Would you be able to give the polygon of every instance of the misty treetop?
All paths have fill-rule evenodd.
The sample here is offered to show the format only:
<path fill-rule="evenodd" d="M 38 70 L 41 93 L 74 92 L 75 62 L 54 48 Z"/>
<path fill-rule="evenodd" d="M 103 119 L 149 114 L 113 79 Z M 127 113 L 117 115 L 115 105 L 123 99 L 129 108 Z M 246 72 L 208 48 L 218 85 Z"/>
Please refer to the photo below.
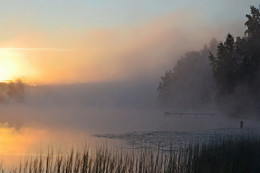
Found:
<path fill-rule="evenodd" d="M 258 113 L 260 113 L 260 12 L 258 8 L 251 6 L 251 14 L 246 15 L 247 21 L 245 22 L 246 30 L 244 36 L 235 38 L 231 34 L 227 34 L 225 41 L 217 44 L 216 40 L 212 41 L 209 48 L 205 47 L 203 50 L 188 53 L 178 61 L 172 70 L 168 71 L 161 78 L 158 89 L 158 99 L 160 104 L 174 110 L 179 109 L 186 111 L 194 110 L 197 111 L 201 111 L 210 108 L 215 108 L 211 106 L 215 104 L 223 114 L 240 117 L 257 116 L 259 117 Z"/>
<path fill-rule="evenodd" d="M 219 43 L 216 57 L 212 54 L 209 56 L 213 70 L 214 76 L 217 84 L 221 92 L 233 92 L 237 85 L 242 83 L 248 85 L 254 86 L 255 82 L 259 79 L 260 70 L 259 72 L 260 48 L 260 13 L 258 9 L 253 6 L 251 8 L 251 15 L 245 15 L 248 19 L 245 25 L 247 29 L 244 37 L 237 37 L 236 39 L 230 34 L 227 35 L 225 42 Z"/>
<path fill-rule="evenodd" d="M 255 7 L 251 5 L 251 14 L 246 14 L 247 20 L 245 23 L 246 29 L 244 37 L 237 37 L 236 39 L 230 34 L 228 34 L 225 41 L 220 43 L 217 48 L 217 53 L 215 57 L 211 52 L 209 57 L 211 64 L 215 81 L 217 88 L 217 92 L 216 99 L 219 106 L 224 113 L 230 114 L 236 116 L 246 116 L 257 115 L 260 110 L 259 104 L 260 98 L 260 39 L 260 11 Z"/>
<path fill-rule="evenodd" d="M 182 58 L 178 60 L 176 65 L 174 66 L 172 70 L 167 71 L 163 77 L 162 75 L 158 88 L 158 100 L 161 106 L 165 107 L 170 108 L 176 111 L 198 111 L 207 109 L 212 106 L 213 92 L 214 84 L 212 74 L 208 57 L 209 55 L 209 51 L 216 52 L 217 41 L 213 38 L 209 46 L 205 46 L 201 51 L 195 51 L 187 52 Z"/>

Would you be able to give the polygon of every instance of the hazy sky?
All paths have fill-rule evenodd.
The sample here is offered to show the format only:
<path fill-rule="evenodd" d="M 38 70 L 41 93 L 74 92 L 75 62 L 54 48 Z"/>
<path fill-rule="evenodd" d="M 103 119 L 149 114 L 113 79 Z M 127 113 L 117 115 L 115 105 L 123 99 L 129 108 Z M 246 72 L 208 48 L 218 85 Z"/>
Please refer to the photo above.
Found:
<path fill-rule="evenodd" d="M 166 70 L 173 65 L 174 61 L 186 51 L 199 49 L 213 37 L 223 39 L 229 31 L 235 35 L 241 35 L 245 29 L 243 25 L 245 21 L 245 14 L 250 13 L 249 6 L 254 5 L 258 6 L 258 1 L 254 0 L 199 0 L 195 1 L 189 0 L 178 1 L 174 0 L 111 0 L 107 1 L 73 0 L 9 0 L 0 2 L 0 19 L 1 25 L 0 36 L 0 80 L 7 80 L 19 78 L 31 83 L 76 83 L 125 80 L 129 79 L 158 77 Z"/>

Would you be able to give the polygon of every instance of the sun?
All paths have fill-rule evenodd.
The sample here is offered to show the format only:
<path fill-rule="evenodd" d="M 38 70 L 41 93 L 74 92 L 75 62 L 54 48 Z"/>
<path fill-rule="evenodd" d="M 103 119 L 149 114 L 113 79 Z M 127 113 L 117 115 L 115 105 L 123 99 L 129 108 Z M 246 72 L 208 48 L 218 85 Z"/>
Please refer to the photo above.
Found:
<path fill-rule="evenodd" d="M 0 49 L 0 82 L 5 82 L 13 80 L 20 78 L 24 75 L 24 71 L 26 70 L 22 61 L 21 60 L 23 59 L 24 55 L 18 52 L 6 49 Z"/>

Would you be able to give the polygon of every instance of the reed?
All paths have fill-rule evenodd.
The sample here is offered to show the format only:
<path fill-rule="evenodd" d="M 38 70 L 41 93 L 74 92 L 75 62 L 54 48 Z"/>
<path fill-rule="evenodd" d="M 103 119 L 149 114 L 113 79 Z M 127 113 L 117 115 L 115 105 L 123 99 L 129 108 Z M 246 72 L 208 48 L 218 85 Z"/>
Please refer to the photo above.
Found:
<path fill-rule="evenodd" d="M 173 151 L 170 147 L 169 152 L 165 152 L 158 147 L 158 150 L 154 151 L 146 149 L 127 151 L 115 151 L 105 146 L 101 146 L 91 150 L 89 148 L 81 150 L 71 149 L 69 153 L 56 152 L 56 154 L 51 150 L 44 156 L 43 154 L 27 159 L 16 168 L 6 171 L 1 163 L 0 166 L 0 170 L 2 173 L 6 172 L 15 173 L 161 173 L 212 173 L 210 172 L 219 173 L 246 173 L 244 172 L 256 173 L 260 172 L 260 138 L 255 136 L 242 136 L 238 137 L 224 137 L 220 139 L 216 139 L 205 142 L 194 144 L 190 143 L 189 147 L 181 148 L 177 151 Z"/>

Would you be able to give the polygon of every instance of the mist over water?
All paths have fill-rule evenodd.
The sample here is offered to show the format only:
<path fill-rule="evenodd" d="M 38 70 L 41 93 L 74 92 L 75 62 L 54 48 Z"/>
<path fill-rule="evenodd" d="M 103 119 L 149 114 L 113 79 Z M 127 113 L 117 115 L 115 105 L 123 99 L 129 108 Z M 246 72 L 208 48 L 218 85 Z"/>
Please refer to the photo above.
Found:
<path fill-rule="evenodd" d="M 9 138 L 11 142 L 4 144 L 2 152 L 9 154 L 13 154 L 36 153 L 40 146 L 45 147 L 50 143 L 56 146 L 75 144 L 80 143 L 86 139 L 90 139 L 94 141 L 104 142 L 106 139 L 96 137 L 109 137 L 109 134 L 130 134 L 139 138 L 146 138 L 148 134 L 152 135 L 148 138 L 157 144 L 158 140 L 168 135 L 170 138 L 165 141 L 175 139 L 176 133 L 186 134 L 194 134 L 211 130 L 226 129 L 239 129 L 240 121 L 244 121 L 244 128 L 258 128 L 260 123 L 257 119 L 231 117 L 223 115 L 214 104 L 214 86 L 212 89 L 213 80 L 210 72 L 210 68 L 208 58 L 209 50 L 213 51 L 216 47 L 216 40 L 215 43 L 198 51 L 187 52 L 181 59 L 184 64 L 179 70 L 178 86 L 171 88 L 175 92 L 170 96 L 176 100 L 170 100 L 173 105 L 163 106 L 158 105 L 158 96 L 157 89 L 160 77 L 155 75 L 153 77 L 130 79 L 122 81 L 117 81 L 60 85 L 47 85 L 31 86 L 19 82 L 1 85 L 6 88 L 2 93 L 2 101 L 0 105 L 1 112 L 0 117 L 0 129 L 5 130 L 6 137 L 1 140 Z M 13 149 L 17 139 L 21 143 L 21 147 L 17 149 Z M 191 136 L 192 139 L 197 137 Z M 194 61 L 198 62 L 194 65 Z M 185 136 L 189 139 L 189 135 Z"/>
<path fill-rule="evenodd" d="M 173 110 L 158 107 L 156 100 L 156 83 L 152 82 L 130 83 L 85 84 L 71 85 L 26 87 L 23 100 L 15 103 L 5 103 L 0 106 L 2 112 L 0 118 L 3 123 L 7 122 L 10 126 L 14 126 L 17 129 L 24 127 L 40 127 L 50 129 L 72 129 L 81 131 L 89 134 L 106 133 L 118 133 L 132 131 L 144 131 L 148 130 L 152 131 L 165 130 L 163 131 L 178 130 L 198 130 L 212 128 L 239 127 L 239 120 L 226 117 L 220 114 L 211 116 L 201 115 L 180 115 L 166 116 L 164 112 Z"/>
<path fill-rule="evenodd" d="M 0 106 L 1 112 L 0 117 L 2 124 L 0 124 L 0 130 L 4 136 L 0 137 L 0 141 L 4 141 L 8 138 L 8 142 L 2 144 L 0 152 L 5 156 L 7 162 L 13 164 L 14 157 L 17 157 L 17 164 L 23 156 L 34 155 L 40 151 L 47 151 L 47 147 L 51 144 L 55 148 L 63 147 L 68 148 L 86 143 L 91 143 L 100 144 L 109 142 L 112 147 L 119 147 L 123 145 L 132 145 L 133 141 L 141 142 L 145 140 L 154 145 L 158 144 L 161 140 L 165 141 L 165 146 L 168 146 L 174 140 L 179 145 L 184 143 L 178 143 L 179 140 L 198 139 L 196 136 L 203 138 L 204 132 L 207 133 L 212 129 L 211 134 L 215 134 L 214 130 L 223 129 L 239 129 L 239 122 L 243 120 L 245 128 L 258 128 L 260 124 L 258 120 L 253 119 L 241 119 L 225 116 L 215 110 L 206 109 L 201 112 L 206 113 L 218 113 L 214 115 L 198 115 L 199 111 L 185 110 L 191 114 L 186 115 L 182 114 L 168 115 L 164 112 L 174 112 L 176 109 L 168 108 L 163 108 L 158 106 L 156 89 L 158 85 L 158 80 L 147 80 L 145 81 L 138 80 L 133 81 L 64 85 L 56 85 L 34 86 L 24 85 L 23 93 L 21 98 L 17 100 L 1 102 Z M 124 138 L 130 134 L 133 138 Z M 20 147 L 15 147 L 18 142 Z M 110 135 L 122 135 L 113 137 Z"/>

